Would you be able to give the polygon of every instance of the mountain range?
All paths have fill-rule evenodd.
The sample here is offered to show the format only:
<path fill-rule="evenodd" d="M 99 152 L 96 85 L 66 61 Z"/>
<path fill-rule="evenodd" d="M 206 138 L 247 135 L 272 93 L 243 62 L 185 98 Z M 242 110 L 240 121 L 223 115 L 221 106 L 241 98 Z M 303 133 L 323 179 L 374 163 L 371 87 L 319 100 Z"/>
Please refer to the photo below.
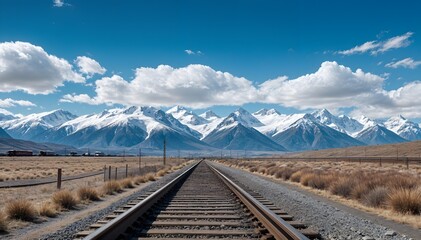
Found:
<path fill-rule="evenodd" d="M 324 108 L 311 113 L 299 114 L 283 114 L 273 109 L 262 109 L 252 114 L 241 107 L 226 117 L 221 117 L 211 111 L 207 111 L 199 115 L 181 106 L 175 106 L 165 112 L 153 107 L 133 107 L 111 109 L 95 114 L 77 116 L 67 111 L 59 110 L 33 114 L 25 116 L 12 114 L 8 112 L 0 112 L 0 138 L 10 138 L 43 143 L 63 144 L 81 148 L 116 149 L 122 148 L 135 150 L 139 148 L 153 150 L 163 149 L 164 138 L 167 149 L 172 150 L 212 151 L 220 149 L 233 150 L 268 151 L 296 151 L 405 142 L 421 139 L 421 129 L 419 125 L 401 116 L 396 116 L 382 122 L 372 120 L 363 116 L 355 118 L 344 115 L 336 116 Z"/>

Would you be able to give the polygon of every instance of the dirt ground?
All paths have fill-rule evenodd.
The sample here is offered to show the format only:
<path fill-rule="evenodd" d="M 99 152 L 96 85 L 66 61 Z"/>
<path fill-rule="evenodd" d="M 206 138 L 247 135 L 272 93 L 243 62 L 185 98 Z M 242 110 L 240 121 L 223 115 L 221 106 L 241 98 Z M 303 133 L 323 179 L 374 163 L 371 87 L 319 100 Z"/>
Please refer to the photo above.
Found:
<path fill-rule="evenodd" d="M 57 175 L 57 169 L 62 168 L 63 176 L 71 176 L 89 172 L 93 172 L 103 170 L 104 166 L 108 166 L 123 168 L 125 168 L 127 163 L 129 168 L 138 168 L 139 164 L 139 160 L 138 157 L 72 157 L 66 156 L 50 157 L 35 156 L 31 157 L 0 157 L 0 181 L 6 181 L 24 179 L 31 179 L 51 177 Z M 143 166 L 162 165 L 162 157 L 142 157 L 141 162 L 142 168 Z M 176 159 L 168 159 L 167 162 L 176 161 Z"/>

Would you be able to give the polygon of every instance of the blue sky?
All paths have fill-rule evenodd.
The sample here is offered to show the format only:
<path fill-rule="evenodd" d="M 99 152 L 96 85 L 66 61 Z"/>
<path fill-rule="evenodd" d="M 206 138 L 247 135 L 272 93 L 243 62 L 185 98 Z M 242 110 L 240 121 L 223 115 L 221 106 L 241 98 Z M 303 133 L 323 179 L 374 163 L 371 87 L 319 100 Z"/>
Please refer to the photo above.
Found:
<path fill-rule="evenodd" d="M 421 51 L 421 3 L 417 1 L 351 1 L 217 1 L 51 1 L 37 1 L 1 0 L 0 8 L 0 107 L 14 113 L 24 114 L 62 108 L 79 115 L 132 104 L 161 106 L 165 109 L 174 104 L 185 105 L 200 113 L 208 107 L 221 115 L 226 115 L 240 105 L 250 111 L 273 107 L 284 113 L 311 111 L 318 108 L 327 108 L 335 113 L 364 114 L 374 118 L 383 118 L 398 114 L 417 119 L 421 118 L 421 100 L 416 99 L 420 95 Z"/>

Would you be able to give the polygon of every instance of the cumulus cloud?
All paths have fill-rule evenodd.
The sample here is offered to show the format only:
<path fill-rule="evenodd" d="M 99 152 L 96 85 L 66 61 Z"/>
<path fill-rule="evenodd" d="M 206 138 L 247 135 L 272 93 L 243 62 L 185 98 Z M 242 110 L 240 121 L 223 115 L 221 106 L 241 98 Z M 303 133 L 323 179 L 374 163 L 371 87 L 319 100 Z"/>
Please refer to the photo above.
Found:
<path fill-rule="evenodd" d="M 290 80 L 284 76 L 273 80 L 269 80 L 263 83 L 259 87 L 260 95 L 265 97 L 264 102 L 269 103 L 275 103 L 290 107 L 301 109 L 326 108 L 332 108 L 351 107 L 363 103 L 368 103 L 374 101 L 376 95 L 382 92 L 382 86 L 384 78 L 370 73 L 366 73 L 359 69 L 354 72 L 349 68 L 334 62 L 323 62 L 320 67 L 315 73 L 309 74 Z"/>
<path fill-rule="evenodd" d="M 36 106 L 35 104 L 29 101 L 25 100 L 16 100 L 9 98 L 5 98 L 7 99 L 0 99 L 0 107 L 3 108 L 8 108 L 12 107 L 19 106 L 31 107 Z"/>
<path fill-rule="evenodd" d="M 44 49 L 27 42 L 18 42 L 8 42 L 0 43 L 0 92 L 8 92 L 21 90 L 30 94 L 48 94 L 54 92 L 57 87 L 62 86 L 65 81 L 69 81 L 79 83 L 85 82 L 85 78 L 78 73 L 74 71 L 72 65 L 64 59 L 51 55 L 44 51 Z"/>
<path fill-rule="evenodd" d="M 200 51 L 195 51 L 188 49 L 187 49 L 183 51 L 189 55 L 202 55 L 202 52 Z"/>
<path fill-rule="evenodd" d="M 78 56 L 75 61 L 75 63 L 78 67 L 80 72 L 86 75 L 87 75 L 88 78 L 91 78 L 94 74 L 98 74 L 103 75 L 106 71 L 106 69 L 100 65 L 97 61 L 91 58 L 84 56 Z"/>
<path fill-rule="evenodd" d="M 421 61 L 415 61 L 411 58 L 406 58 L 399 61 L 387 63 L 385 66 L 391 68 L 396 68 L 394 69 L 401 67 L 405 68 L 414 69 L 420 65 L 421 65 Z"/>
<path fill-rule="evenodd" d="M 60 100 L 60 102 L 65 102 L 72 103 L 76 102 L 79 103 L 83 103 L 91 105 L 97 105 L 102 104 L 96 100 L 90 97 L 89 95 L 85 94 L 78 94 L 74 93 L 72 94 L 67 94 L 63 96 Z"/>
<path fill-rule="evenodd" d="M 82 102 L 92 104 L 110 103 L 128 105 L 140 105 L 171 106 L 178 104 L 193 108 L 202 108 L 217 105 L 240 105 L 255 101 L 258 94 L 257 89 L 253 86 L 252 82 L 244 78 L 235 76 L 226 72 L 216 71 L 208 66 L 200 65 L 191 65 L 181 68 L 176 68 L 166 65 L 161 65 L 156 68 L 138 68 L 135 72 L 135 78 L 130 81 L 124 80 L 121 76 L 115 75 L 111 77 L 105 77 L 95 82 L 96 86 L 96 96 L 89 99 L 84 95 L 68 95 L 61 100 L 63 101 Z"/>
<path fill-rule="evenodd" d="M 384 41 L 370 41 L 363 44 L 362 45 L 358 45 L 353 48 L 347 50 L 337 51 L 337 53 L 344 55 L 349 55 L 361 53 L 370 52 L 370 54 L 375 55 L 379 53 L 382 53 L 390 50 L 393 49 L 401 48 L 409 46 L 412 42 L 408 39 L 414 34 L 412 32 L 408 32 L 403 35 L 393 37 L 388 39 Z"/>

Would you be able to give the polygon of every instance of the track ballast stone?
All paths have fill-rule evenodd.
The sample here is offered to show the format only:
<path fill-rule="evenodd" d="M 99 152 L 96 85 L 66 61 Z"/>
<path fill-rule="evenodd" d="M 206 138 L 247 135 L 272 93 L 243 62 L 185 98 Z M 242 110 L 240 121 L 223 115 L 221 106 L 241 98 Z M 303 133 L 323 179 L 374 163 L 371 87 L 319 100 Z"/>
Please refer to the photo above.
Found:
<path fill-rule="evenodd" d="M 371 238 L 375 239 L 400 240 L 408 240 L 412 238 L 399 234 L 392 236 L 386 236 L 386 232 L 392 230 L 365 219 L 361 218 L 339 209 L 335 207 L 307 196 L 301 193 L 287 188 L 283 186 L 238 169 L 231 168 L 220 164 L 214 164 L 214 166 L 224 173 L 238 181 L 243 185 L 265 197 L 266 199 L 270 200 L 277 206 L 291 215 L 297 220 L 304 222 L 312 228 L 317 229 L 324 239 L 333 239 L 337 240 L 346 239 L 354 240 Z"/>

